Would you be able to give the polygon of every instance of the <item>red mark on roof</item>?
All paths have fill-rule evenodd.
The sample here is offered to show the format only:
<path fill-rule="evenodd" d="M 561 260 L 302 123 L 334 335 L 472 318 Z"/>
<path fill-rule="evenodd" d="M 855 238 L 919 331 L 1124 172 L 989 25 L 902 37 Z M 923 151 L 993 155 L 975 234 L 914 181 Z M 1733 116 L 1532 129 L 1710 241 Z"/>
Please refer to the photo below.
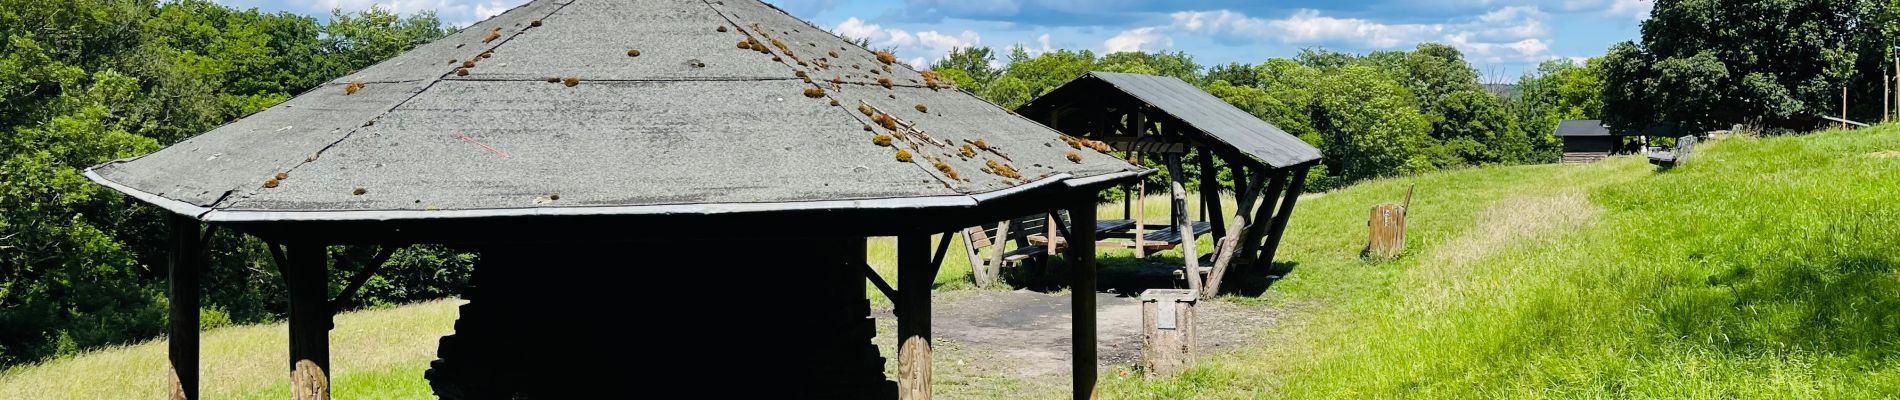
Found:
<path fill-rule="evenodd" d="M 473 138 L 463 133 L 456 133 L 454 137 L 461 140 L 474 144 L 502 157 L 507 158 L 511 157 L 507 152 L 476 140 Z"/>

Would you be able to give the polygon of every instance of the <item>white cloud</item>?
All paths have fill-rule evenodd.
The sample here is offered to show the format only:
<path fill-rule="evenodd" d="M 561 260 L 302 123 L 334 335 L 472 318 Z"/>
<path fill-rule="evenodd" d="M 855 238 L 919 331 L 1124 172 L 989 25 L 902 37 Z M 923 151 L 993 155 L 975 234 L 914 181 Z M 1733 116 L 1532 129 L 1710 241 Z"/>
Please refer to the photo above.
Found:
<path fill-rule="evenodd" d="M 1103 44 L 1104 48 L 1109 52 L 1152 51 L 1167 48 L 1173 45 L 1172 39 L 1165 35 L 1157 33 L 1157 27 L 1145 27 L 1125 31 L 1106 40 Z"/>
<path fill-rule="evenodd" d="M 900 28 L 887 28 L 880 25 L 866 22 L 856 17 L 850 17 L 832 29 L 833 32 L 850 38 L 869 40 L 874 49 L 894 48 L 899 55 L 920 55 L 912 60 L 912 65 L 920 67 L 932 61 L 938 60 L 955 48 L 967 48 L 981 45 L 982 39 L 980 34 L 971 30 L 965 30 L 953 35 L 935 31 L 921 31 L 913 33 Z"/>
<path fill-rule="evenodd" d="M 1273 19 L 1255 17 L 1231 10 L 1185 11 L 1171 14 L 1171 25 L 1157 27 L 1161 38 L 1172 32 L 1202 34 L 1243 42 L 1274 42 L 1291 45 L 1334 45 L 1370 49 L 1396 49 L 1427 41 L 1442 42 L 1460 49 L 1475 62 L 1505 62 L 1536 61 L 1551 58 L 1548 21 L 1549 15 L 1532 6 L 1506 6 L 1473 17 L 1441 23 L 1387 23 L 1365 19 L 1328 16 L 1317 10 L 1299 10 L 1283 18 Z"/>

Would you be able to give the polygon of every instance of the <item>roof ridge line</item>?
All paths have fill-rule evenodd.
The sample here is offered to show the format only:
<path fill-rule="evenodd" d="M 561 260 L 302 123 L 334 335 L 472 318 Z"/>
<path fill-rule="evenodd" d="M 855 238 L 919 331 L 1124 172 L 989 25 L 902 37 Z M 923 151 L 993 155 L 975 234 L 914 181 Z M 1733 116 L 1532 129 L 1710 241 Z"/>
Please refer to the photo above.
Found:
<path fill-rule="evenodd" d="M 397 102 L 356 127 L 352 128 L 337 139 L 318 149 L 309 156 L 281 171 L 286 174 L 320 159 L 323 153 L 345 141 L 364 128 L 372 125 L 378 120 L 423 94 L 455 72 L 451 71 L 429 80 L 427 84 L 402 100 Z M 259 192 L 262 187 L 254 187 L 247 190 L 240 186 L 229 191 L 205 207 L 214 210 L 228 201 L 239 201 L 250 197 Z M 557 6 L 537 19 L 545 19 L 573 4 L 573 0 L 563 3 L 559 0 L 531 0 L 516 8 L 525 7 L 535 1 L 553 1 Z M 527 31 L 527 29 L 521 29 L 501 39 L 501 42 L 489 47 L 487 51 L 491 52 Z M 436 42 L 432 41 L 418 46 L 431 44 Z M 242 194 L 238 195 L 241 190 Z"/>
<path fill-rule="evenodd" d="M 908 163 L 934 179 L 948 189 L 961 193 L 956 181 L 950 179 L 932 166 L 926 166 L 913 160 Z M 733 16 L 728 15 L 714 5 L 711 0 L 701 0 L 702 4 L 746 35 L 750 37 L 754 34 L 745 30 L 747 25 L 740 24 Z M 835 93 L 828 91 L 824 91 L 824 86 L 820 84 L 821 80 L 808 77 L 802 79 L 809 86 L 823 91 L 823 96 L 836 104 L 843 104 Z M 810 27 L 826 34 L 836 36 L 830 32 L 801 19 L 789 15 L 776 7 L 758 0 L 738 0 L 742 1 L 756 1 L 765 6 L 803 23 Z M 870 122 L 863 119 L 856 114 L 841 106 L 831 106 L 830 108 L 836 109 L 852 121 L 864 126 L 870 126 Z M 804 71 L 781 58 L 777 63 L 782 65 L 795 74 Z M 775 57 L 777 49 L 772 49 L 772 46 L 767 46 L 768 51 L 772 51 Z M 761 36 L 768 33 L 760 32 Z"/>

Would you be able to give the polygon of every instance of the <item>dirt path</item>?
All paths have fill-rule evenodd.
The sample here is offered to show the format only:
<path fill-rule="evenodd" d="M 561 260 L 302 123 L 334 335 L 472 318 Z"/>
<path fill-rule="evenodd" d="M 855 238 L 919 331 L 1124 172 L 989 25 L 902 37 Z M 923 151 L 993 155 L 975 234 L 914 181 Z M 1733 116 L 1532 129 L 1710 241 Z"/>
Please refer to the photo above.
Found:
<path fill-rule="evenodd" d="M 952 368 L 938 370 L 963 376 L 940 376 L 938 380 L 987 380 L 1002 379 L 1028 385 L 1067 388 L 1071 362 L 1071 297 L 1067 294 L 1047 294 L 1030 291 L 1002 291 L 971 290 L 940 293 L 934 300 L 933 331 L 940 352 L 946 353 L 938 360 L 957 364 Z M 1218 301 L 1202 302 L 1197 309 L 1197 352 L 1211 354 L 1247 344 L 1261 332 L 1275 325 L 1282 313 L 1266 306 L 1244 306 Z M 1132 366 L 1140 362 L 1140 336 L 1141 312 L 1138 298 L 1098 292 L 1098 364 L 1103 372 Z M 887 323 L 892 317 L 888 310 L 877 310 L 874 315 Z"/>

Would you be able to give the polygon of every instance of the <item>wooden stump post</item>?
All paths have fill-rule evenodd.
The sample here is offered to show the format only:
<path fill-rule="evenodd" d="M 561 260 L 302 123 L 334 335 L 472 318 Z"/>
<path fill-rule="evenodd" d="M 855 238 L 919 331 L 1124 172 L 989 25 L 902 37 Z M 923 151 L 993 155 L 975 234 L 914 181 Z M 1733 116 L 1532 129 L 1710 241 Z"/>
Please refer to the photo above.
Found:
<path fill-rule="evenodd" d="M 896 304 L 896 309 L 899 350 L 897 371 L 899 396 L 900 400 L 927 400 L 931 398 L 931 311 L 930 296 L 935 276 L 935 267 L 931 265 L 930 237 L 926 234 L 899 236 L 897 253 L 898 263 L 898 295 L 900 299 Z"/>
<path fill-rule="evenodd" d="M 1412 195 L 1412 189 L 1408 187 L 1408 193 L 1403 204 L 1381 204 L 1373 207 L 1369 222 L 1369 239 L 1366 253 L 1369 256 L 1388 259 L 1395 258 L 1402 254 L 1405 241 L 1405 221 Z"/>
<path fill-rule="evenodd" d="M 1096 292 L 1097 288 L 1096 263 L 1096 234 L 1094 228 L 1081 228 L 1096 226 L 1097 216 L 1094 199 L 1092 197 L 1077 202 L 1069 211 L 1073 227 L 1068 248 L 1068 257 L 1070 261 L 1072 307 L 1073 389 L 1073 400 L 1094 400 L 1097 375 L 1097 349 Z"/>
<path fill-rule="evenodd" d="M 168 286 L 169 313 L 167 342 L 170 365 L 170 398 L 176 400 L 195 400 L 199 398 L 199 380 L 201 278 L 204 260 L 199 222 L 189 217 L 171 214 L 170 219 Z"/>
<path fill-rule="evenodd" d="M 1177 289 L 1150 289 L 1141 293 L 1143 333 L 1142 351 L 1145 374 L 1149 377 L 1170 377 L 1191 366 L 1193 362 L 1194 332 L 1194 306 L 1199 298 L 1194 291 Z"/>
<path fill-rule="evenodd" d="M 1197 292 L 1202 289 L 1202 279 L 1199 262 L 1199 256 L 1196 246 L 1197 238 L 1193 235 L 1192 223 L 1189 219 L 1186 209 L 1186 192 L 1183 184 L 1185 172 L 1177 154 L 1167 154 L 1166 160 L 1171 182 L 1171 219 L 1177 234 L 1181 239 L 1184 260 L 1183 277 L 1187 281 L 1189 288 Z"/>
<path fill-rule="evenodd" d="M 330 400 L 329 331 L 333 324 L 327 290 L 328 268 L 326 247 L 320 244 L 300 244 L 288 245 L 286 265 L 280 266 L 286 282 L 290 301 L 289 330 L 290 342 L 290 360 L 293 400 Z"/>

